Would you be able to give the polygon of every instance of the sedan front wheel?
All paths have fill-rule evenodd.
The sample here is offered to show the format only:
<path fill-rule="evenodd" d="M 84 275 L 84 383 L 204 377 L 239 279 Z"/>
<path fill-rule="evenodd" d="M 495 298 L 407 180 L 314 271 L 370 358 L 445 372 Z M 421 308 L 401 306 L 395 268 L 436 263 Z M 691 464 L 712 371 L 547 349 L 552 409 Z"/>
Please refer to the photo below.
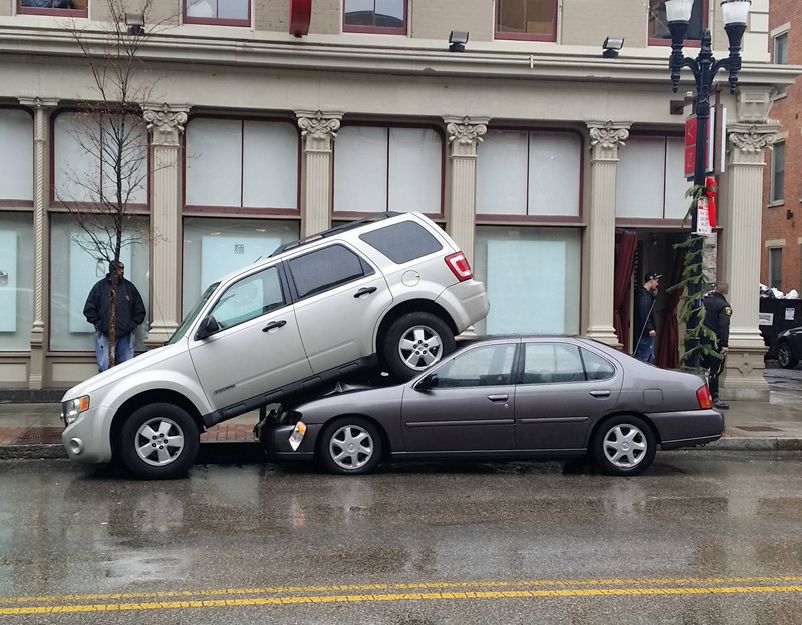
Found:
<path fill-rule="evenodd" d="M 357 417 L 344 417 L 331 422 L 326 426 L 321 434 L 321 440 L 318 452 L 318 457 L 326 469 L 331 473 L 347 475 L 354 475 L 365 474 L 373 472 L 381 460 L 383 451 L 383 442 L 379 431 L 370 421 Z"/>
<path fill-rule="evenodd" d="M 628 415 L 623 415 L 613 418 L 601 424 L 595 434 L 592 443 L 592 451 L 596 461 L 604 473 L 611 475 L 619 475 L 628 476 L 637 475 L 645 471 L 652 463 L 655 457 L 657 441 L 651 427 L 641 418 Z"/>

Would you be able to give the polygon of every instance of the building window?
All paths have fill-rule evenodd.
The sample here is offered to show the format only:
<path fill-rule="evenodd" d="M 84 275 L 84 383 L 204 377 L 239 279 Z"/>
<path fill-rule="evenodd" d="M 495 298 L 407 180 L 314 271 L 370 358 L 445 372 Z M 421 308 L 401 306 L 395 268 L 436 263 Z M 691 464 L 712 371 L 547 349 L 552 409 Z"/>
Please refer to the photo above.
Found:
<path fill-rule="evenodd" d="M 516 39 L 550 41 L 556 41 L 557 5 L 557 0 L 496 0 L 496 27 L 495 38 L 500 39 Z"/>
<path fill-rule="evenodd" d="M 91 236 L 78 226 L 70 215 L 55 214 L 51 216 L 50 287 L 50 350 L 55 351 L 86 352 L 94 351 L 94 327 L 85 320 L 83 311 L 86 300 L 94 284 L 105 277 L 108 271 L 108 264 L 103 255 L 97 252 L 96 241 L 111 242 L 109 233 L 99 228 Z M 148 242 L 149 226 L 147 218 L 132 217 L 126 220 L 120 257 L 125 267 L 125 277 L 134 284 L 141 295 L 149 316 L 149 261 L 150 251 Z M 135 350 L 143 351 L 149 325 L 147 320 L 138 328 Z"/>
<path fill-rule="evenodd" d="M 684 175 L 684 140 L 680 137 L 650 136 L 632 136 L 620 151 L 616 177 L 616 217 L 620 219 L 641 220 L 645 219 L 656 220 L 668 219 L 681 220 L 686 217 L 690 201 L 684 196 L 689 185 Z"/>
<path fill-rule="evenodd" d="M 779 65 L 788 65 L 788 59 L 787 54 L 788 48 L 788 31 L 774 37 L 773 54 L 773 63 Z M 787 91 L 787 87 L 784 86 L 779 89 L 775 97 L 781 97 L 785 95 Z"/>
<path fill-rule="evenodd" d="M 31 205 L 33 200 L 33 120 L 30 114 L 23 110 L 15 109 L 0 109 L 0 144 L 3 148 L 0 152 L 0 205 L 6 204 L 13 205 Z"/>
<path fill-rule="evenodd" d="M 580 213 L 581 139 L 577 134 L 565 132 L 534 132 L 514 130 L 490 130 L 479 148 L 477 180 L 477 215 L 497 215 L 569 217 L 578 217 Z"/>
<path fill-rule="evenodd" d="M 189 123 L 186 134 L 186 204 L 189 209 L 213 208 L 218 211 L 288 212 L 298 210 L 300 143 L 299 130 L 289 122 L 247 121 L 232 119 L 197 118 Z"/>
<path fill-rule="evenodd" d="M 79 112 L 64 112 L 55 117 L 53 133 L 54 173 L 53 199 L 58 202 L 74 204 L 102 204 L 116 201 L 117 185 L 115 181 L 116 161 L 119 154 L 122 173 L 122 198 L 124 204 L 146 206 L 148 202 L 148 134 L 146 126 L 140 117 L 111 115 L 95 116 Z M 122 145 L 121 150 L 113 146 Z"/>
<path fill-rule="evenodd" d="M 184 0 L 184 23 L 220 25 L 250 26 L 251 0 Z"/>
<path fill-rule="evenodd" d="M 784 181 L 785 141 L 774 143 L 772 150 L 771 163 L 771 203 L 778 203 L 784 201 Z"/>
<path fill-rule="evenodd" d="M 494 226 L 480 226 L 476 228 L 475 273 L 477 279 L 485 283 L 489 300 L 494 303 L 487 318 L 476 324 L 476 333 L 483 335 L 510 334 L 575 334 L 579 332 L 581 239 L 579 230 L 572 228 L 549 228 Z"/>
<path fill-rule="evenodd" d="M 769 248 L 768 270 L 769 272 L 769 287 L 782 290 L 782 248 Z"/>
<path fill-rule="evenodd" d="M 334 150 L 334 211 L 341 213 L 372 213 L 388 211 L 407 212 L 415 211 L 433 215 L 442 215 L 443 190 L 444 138 L 437 130 L 424 128 L 392 128 L 373 126 L 344 126 L 338 133 Z"/>
<path fill-rule="evenodd" d="M 228 274 L 268 257 L 280 246 L 299 239 L 299 222 L 273 220 L 186 218 L 184 224 L 183 310 L 190 311 L 207 287 Z"/>
<path fill-rule="evenodd" d="M 361 32 L 385 34 L 406 34 L 406 28 L 407 4 L 406 0 L 344 0 L 344 15 L 343 28 L 344 32 Z"/>
<path fill-rule="evenodd" d="M 67 16 L 82 17 L 86 17 L 88 14 L 87 8 L 88 0 L 18 0 L 17 11 L 22 14 L 37 14 Z"/>
<path fill-rule="evenodd" d="M 6 212 L 0 214 L 0 352 L 30 352 L 30 341 L 33 318 L 33 240 L 32 215 L 28 213 L 16 213 Z"/>
<path fill-rule="evenodd" d="M 665 0 L 649 0 L 649 12 L 648 27 L 649 43 L 653 45 L 671 45 L 671 37 L 666 16 Z M 701 40 L 702 33 L 707 26 L 708 0 L 695 0 L 693 6 L 691 17 L 685 40 L 686 42 L 697 42 Z"/>

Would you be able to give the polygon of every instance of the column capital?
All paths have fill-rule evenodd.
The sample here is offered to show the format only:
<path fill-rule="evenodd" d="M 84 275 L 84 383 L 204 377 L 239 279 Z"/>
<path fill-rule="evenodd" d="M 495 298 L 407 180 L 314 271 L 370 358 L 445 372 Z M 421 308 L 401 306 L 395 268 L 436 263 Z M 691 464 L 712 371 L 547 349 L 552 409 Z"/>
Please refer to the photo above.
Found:
<path fill-rule="evenodd" d="M 747 123 L 728 124 L 728 142 L 730 149 L 730 157 L 732 165 L 765 165 L 764 156 L 764 151 L 776 141 L 778 132 L 780 127 L 779 123 L 773 120 L 769 120 L 764 123 L 753 124 Z"/>
<path fill-rule="evenodd" d="M 304 148 L 306 152 L 329 152 L 332 148 L 332 144 L 340 127 L 343 113 L 339 112 L 310 111 L 300 110 L 295 112 L 298 119 L 298 125 L 301 130 L 301 135 L 304 140 Z"/>
<path fill-rule="evenodd" d="M 629 129 L 632 125 L 628 122 L 600 121 L 586 121 L 588 127 L 591 140 L 590 146 L 593 161 L 618 161 L 618 148 L 624 146 L 626 141 L 629 137 Z"/>
<path fill-rule="evenodd" d="M 143 108 L 143 117 L 147 125 L 148 130 L 152 132 L 153 140 L 152 145 L 164 147 L 179 147 L 181 134 L 184 130 L 187 122 L 190 105 L 171 105 L 165 102 L 160 104 L 146 104 Z"/>
<path fill-rule="evenodd" d="M 36 109 L 43 109 L 56 107 L 60 100 L 57 98 L 51 98 L 36 96 L 31 97 L 29 96 L 18 97 L 19 102 L 24 106 Z"/>
<path fill-rule="evenodd" d="M 478 145 L 483 141 L 483 137 L 487 132 L 487 126 L 490 120 L 490 117 L 475 117 L 465 116 L 461 117 L 447 116 L 443 118 L 447 126 L 448 140 L 452 147 L 452 157 L 462 158 L 469 157 L 476 157 L 478 153 Z"/>

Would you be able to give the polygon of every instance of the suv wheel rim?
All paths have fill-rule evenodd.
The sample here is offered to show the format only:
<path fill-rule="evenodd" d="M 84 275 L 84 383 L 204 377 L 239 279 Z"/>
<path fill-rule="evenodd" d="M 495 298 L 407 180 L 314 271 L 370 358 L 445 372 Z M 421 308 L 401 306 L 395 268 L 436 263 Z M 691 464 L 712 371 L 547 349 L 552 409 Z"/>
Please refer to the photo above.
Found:
<path fill-rule="evenodd" d="M 374 447 L 371 435 L 362 427 L 353 425 L 347 425 L 337 430 L 331 438 L 329 444 L 330 457 L 338 467 L 349 470 L 361 468 L 373 457 Z"/>
<path fill-rule="evenodd" d="M 787 344 L 784 344 L 780 346 L 778 354 L 778 359 L 781 366 L 787 366 L 790 362 L 790 350 Z"/>
<path fill-rule="evenodd" d="M 175 421 L 164 417 L 158 417 L 149 420 L 139 428 L 135 436 L 134 441 L 136 452 L 139 458 L 148 465 L 160 467 L 173 463 L 181 454 L 185 444 L 183 431 Z"/>
<path fill-rule="evenodd" d="M 442 359 L 442 339 L 436 331 L 427 326 L 418 325 L 411 328 L 404 333 L 399 342 L 398 349 L 399 356 L 408 368 L 415 371 L 423 371 Z"/>
<path fill-rule="evenodd" d="M 609 430 L 604 438 L 603 449 L 606 457 L 611 464 L 618 468 L 629 469 L 638 465 L 646 455 L 647 449 L 647 440 L 643 432 L 637 427 L 627 424 L 620 424 Z"/>

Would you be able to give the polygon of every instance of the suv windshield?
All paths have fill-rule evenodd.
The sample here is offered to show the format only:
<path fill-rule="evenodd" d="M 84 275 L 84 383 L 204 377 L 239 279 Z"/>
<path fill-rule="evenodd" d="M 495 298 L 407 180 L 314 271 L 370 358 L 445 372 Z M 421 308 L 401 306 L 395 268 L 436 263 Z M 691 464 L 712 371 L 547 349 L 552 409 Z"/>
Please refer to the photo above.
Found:
<path fill-rule="evenodd" d="M 175 343 L 182 339 L 200 311 L 208 301 L 219 285 L 221 283 L 217 282 L 208 287 L 199 301 L 187 315 L 184 319 L 182 323 L 166 344 L 170 345 Z"/>

